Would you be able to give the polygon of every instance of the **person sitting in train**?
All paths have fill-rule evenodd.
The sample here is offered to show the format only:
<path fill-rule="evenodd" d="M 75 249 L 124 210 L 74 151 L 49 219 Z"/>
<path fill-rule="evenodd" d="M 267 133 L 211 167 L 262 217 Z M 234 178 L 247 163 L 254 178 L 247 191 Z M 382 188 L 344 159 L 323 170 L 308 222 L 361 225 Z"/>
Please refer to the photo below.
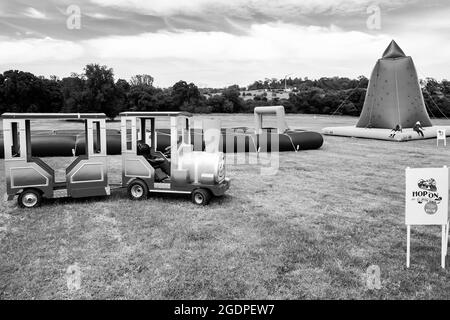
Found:
<path fill-rule="evenodd" d="M 147 144 L 140 140 L 137 144 L 137 150 L 138 155 L 143 155 L 155 170 L 156 181 L 162 181 L 170 177 L 170 162 L 159 152 L 157 152 Z"/>

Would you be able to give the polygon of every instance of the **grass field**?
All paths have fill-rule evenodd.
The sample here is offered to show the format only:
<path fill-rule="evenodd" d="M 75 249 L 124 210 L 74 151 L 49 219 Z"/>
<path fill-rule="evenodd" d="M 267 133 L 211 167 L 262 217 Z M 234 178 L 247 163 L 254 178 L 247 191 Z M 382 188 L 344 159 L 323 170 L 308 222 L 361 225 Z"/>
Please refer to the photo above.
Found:
<path fill-rule="evenodd" d="M 205 207 L 194 206 L 186 196 L 153 196 L 146 202 L 129 201 L 124 192 L 117 192 L 108 198 L 46 201 L 42 207 L 34 210 L 19 210 L 14 202 L 0 203 L 0 299 L 7 299 L 162 299 L 231 299 L 235 298 L 284 299 L 450 299 L 450 272 L 440 269 L 440 227 L 416 227 L 412 233 L 412 266 L 406 270 L 406 229 L 404 223 L 404 167 L 436 167 L 450 164 L 448 148 L 436 148 L 436 140 L 413 141 L 402 143 L 325 136 L 324 146 L 319 150 L 280 154 L 280 168 L 275 176 L 260 175 L 260 166 L 234 163 L 234 155 L 227 155 L 227 174 L 232 180 L 232 186 L 227 195 Z M 319 130 L 325 126 L 354 124 L 357 119 L 348 117 L 320 117 L 287 115 L 291 127 Z M 223 126 L 253 126 L 253 115 L 211 115 L 221 118 Z M 379 265 L 381 272 L 381 289 L 370 290 L 366 285 L 366 269 L 372 265 Z M 81 273 L 81 285 L 77 291 L 67 287 L 67 267 L 77 265 Z M 110 158 L 111 180 L 119 180 L 120 157 Z M 43 159 L 56 166 L 61 163 L 59 159 Z M 3 161 L 0 161 L 0 175 L 4 177 Z M 43 125 L 53 129 L 62 123 Z M 0 194 L 6 191 L 3 181 L 0 185 Z M 445 121 L 433 121 L 437 124 L 450 124 Z"/>

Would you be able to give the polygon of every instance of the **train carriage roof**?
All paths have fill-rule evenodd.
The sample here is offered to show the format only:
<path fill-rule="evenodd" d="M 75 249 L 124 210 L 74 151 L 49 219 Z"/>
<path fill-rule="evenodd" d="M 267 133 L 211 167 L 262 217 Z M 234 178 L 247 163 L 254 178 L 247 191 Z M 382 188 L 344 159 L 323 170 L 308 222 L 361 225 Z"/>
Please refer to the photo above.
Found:
<path fill-rule="evenodd" d="M 138 112 L 140 111 L 134 112 L 135 111 L 131 112 L 123 112 L 119 114 L 120 116 L 131 117 L 164 117 L 181 116 L 190 117 L 193 115 L 192 114 L 188 112 L 184 112 L 180 111 L 180 112 L 176 111 L 156 112 Z"/>
<path fill-rule="evenodd" d="M 105 119 L 108 117 L 103 113 L 3 113 L 1 116 L 2 119 L 27 119 L 31 120 L 36 119 L 60 119 L 64 120 L 75 119 Z"/>

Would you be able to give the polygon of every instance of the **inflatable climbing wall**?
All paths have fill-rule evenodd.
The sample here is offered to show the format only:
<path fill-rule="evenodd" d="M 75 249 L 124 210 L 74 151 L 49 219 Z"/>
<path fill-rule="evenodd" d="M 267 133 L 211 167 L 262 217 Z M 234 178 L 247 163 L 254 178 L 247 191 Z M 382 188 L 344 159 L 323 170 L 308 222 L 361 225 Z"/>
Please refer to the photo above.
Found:
<path fill-rule="evenodd" d="M 407 141 L 432 138 L 436 138 L 438 131 L 445 130 L 447 135 L 450 135 L 450 126 L 433 126 L 427 113 L 415 66 L 411 57 L 405 55 L 396 42 L 392 41 L 376 64 L 371 75 L 362 111 L 356 126 L 334 127 L 323 128 L 321 133 L 328 135 L 374 139 L 396 141 Z M 414 124 L 419 121 L 424 129 L 421 135 L 413 130 Z M 399 124 L 401 131 L 394 132 L 391 130 Z"/>
<path fill-rule="evenodd" d="M 412 128 L 416 122 L 420 121 L 423 127 L 428 127 L 432 126 L 430 119 L 427 113 L 418 78 L 415 66 L 411 57 L 405 55 L 401 48 L 397 45 L 395 41 L 392 41 L 384 53 L 382 58 L 378 60 L 372 73 L 369 84 L 363 108 L 361 115 L 356 127 L 363 128 L 380 128 L 391 129 L 398 125 L 404 128 Z"/>

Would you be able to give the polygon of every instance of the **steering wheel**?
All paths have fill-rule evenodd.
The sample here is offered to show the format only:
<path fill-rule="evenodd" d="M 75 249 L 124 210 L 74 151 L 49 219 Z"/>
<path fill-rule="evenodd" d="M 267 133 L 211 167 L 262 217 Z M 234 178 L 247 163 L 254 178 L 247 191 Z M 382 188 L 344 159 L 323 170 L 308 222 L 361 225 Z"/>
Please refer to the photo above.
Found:
<path fill-rule="evenodd" d="M 170 158 L 171 156 L 171 146 L 169 146 L 165 148 L 163 154 L 166 158 Z"/>

